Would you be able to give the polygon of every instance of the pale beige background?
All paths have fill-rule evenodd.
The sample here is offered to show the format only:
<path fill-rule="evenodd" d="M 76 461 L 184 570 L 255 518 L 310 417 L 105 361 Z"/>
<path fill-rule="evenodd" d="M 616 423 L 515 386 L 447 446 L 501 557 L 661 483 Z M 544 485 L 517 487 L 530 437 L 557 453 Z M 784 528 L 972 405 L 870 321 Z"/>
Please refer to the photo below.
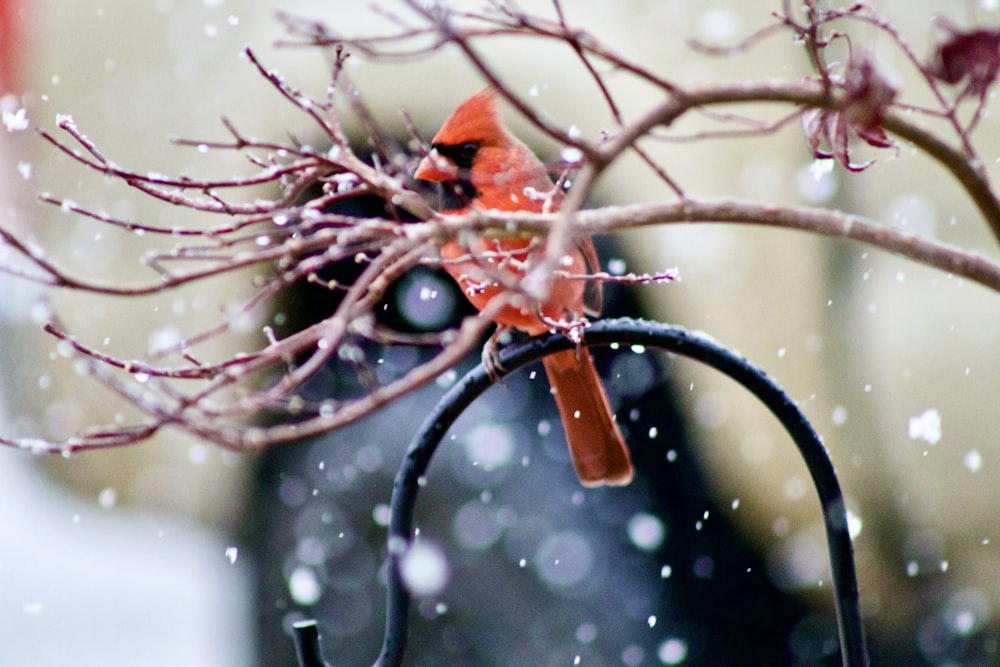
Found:
<path fill-rule="evenodd" d="M 855 544 L 865 605 L 881 632 L 913 633 L 910 599 L 932 563 L 946 591 L 977 590 L 993 609 L 1000 605 L 997 465 L 1000 460 L 1000 311 L 997 294 L 877 251 L 783 231 L 708 226 L 666 228 L 625 234 L 634 271 L 680 266 L 684 282 L 643 290 L 652 315 L 707 333 L 764 367 L 799 401 L 828 444 L 860 529 Z M 84 131 L 118 161 L 137 169 L 222 175 L 247 168 L 238 160 L 171 147 L 167 137 L 222 138 L 218 117 L 226 114 L 249 133 L 267 135 L 304 125 L 238 54 L 246 43 L 296 84 L 320 92 L 327 68 L 319 53 L 272 48 L 280 32 L 267 4 L 245 0 L 42 0 L 31 6 L 30 120 L 52 130 L 58 113 L 71 113 Z M 180 437 L 171 437 L 143 447 L 49 462 L 45 470 L 76 496 L 43 489 L 27 455 L 3 450 L 1 475 L 25 475 L 32 484 L 0 483 L 1 508 L 20 518 L 37 509 L 55 540 L 77 514 L 113 523 L 119 535 L 147 535 L 158 525 L 180 525 L 164 538 L 130 541 L 136 560 L 162 571 L 163 549 L 175 549 L 194 579 L 208 572 L 237 592 L 243 589 L 237 567 L 230 566 L 218 528 L 238 523 L 244 461 Z M 763 197 L 770 200 L 840 206 L 997 257 L 997 244 L 944 171 L 904 147 L 859 177 L 839 170 L 828 180 L 816 181 L 797 125 L 764 140 L 656 145 L 652 149 L 693 195 Z M 818 604 L 827 604 L 828 591 L 813 583 L 825 576 L 817 507 L 798 456 L 767 414 L 727 382 L 686 364 L 678 381 L 721 501 L 740 500 L 740 521 L 768 556 L 801 574 L 788 585 L 814 591 Z M 565 2 L 569 17 L 621 51 L 680 82 L 797 77 L 807 70 L 790 40 L 775 40 L 747 59 L 715 61 L 691 55 L 684 37 L 733 39 L 767 23 L 772 1 Z M 185 224 L 185 212 L 155 205 L 83 171 L 31 136 L 3 137 L 3 223 L 39 237 L 73 271 L 104 278 L 142 277 L 127 241 L 32 201 L 39 190 L 164 224 Z M 36 331 L 28 315 L 35 290 L 6 280 L 0 283 L 0 318 L 6 339 L 2 350 L 8 397 L 5 432 L 65 434 L 77 425 L 110 418 L 123 409 L 65 364 L 49 364 L 54 344 Z M 126 355 L 143 355 L 152 335 L 170 333 L 179 313 L 191 329 L 249 287 L 238 280 L 161 298 L 131 302 L 53 294 L 53 302 L 74 332 Z M 353 64 L 350 74 L 388 126 L 402 128 L 398 110 L 404 106 L 429 130 L 483 81 L 450 53 L 412 66 Z M 517 90 L 538 90 L 537 102 L 548 114 L 593 136 L 608 123 L 594 92 L 567 54 L 517 43 L 484 48 Z M 996 4 L 887 0 L 876 3 L 923 56 L 936 33 L 928 20 L 937 11 L 960 23 L 997 20 Z M 672 193 L 633 161 L 625 161 L 601 182 L 600 196 L 613 203 L 668 200 Z M 282 3 L 286 9 L 328 18 L 346 33 L 379 25 L 356 1 Z M 47 608 L 26 584 L 2 614 L 2 628 L 27 628 L 10 636 L 31 637 Z M 193 623 L 169 644 L 198 658 L 163 664 L 242 664 L 237 653 L 220 656 Z M 238 637 L 245 630 L 239 605 L 220 615 L 210 599 L 197 596 L 172 603 Z M 855 33 L 856 47 L 868 40 L 906 87 L 913 84 L 913 73 L 885 37 L 863 28 Z M 10 586 L 45 546 L 25 539 L 0 562 L 0 587 Z M 627 115 L 636 116 L 658 100 L 656 93 L 611 76 Z M 933 408 L 942 416 L 942 439 L 934 445 L 908 437 L 908 420 Z M 57 574 L 85 607 L 102 598 L 68 557 Z M 987 165 L 996 177 L 997 126 L 989 117 L 977 135 Z M 65 659 L 79 642 L 96 643 L 69 631 L 55 634 L 53 655 Z M 159 647 L 163 628 L 145 626 L 134 630 Z M 97 502 L 106 488 L 114 491 L 113 515 Z M 539 139 L 507 110 L 511 125 L 528 139 Z M 171 599 L 168 591 L 143 590 L 153 603 Z M 33 165 L 27 180 L 16 169 L 17 161 Z M 913 577 L 911 561 L 926 571 Z"/>

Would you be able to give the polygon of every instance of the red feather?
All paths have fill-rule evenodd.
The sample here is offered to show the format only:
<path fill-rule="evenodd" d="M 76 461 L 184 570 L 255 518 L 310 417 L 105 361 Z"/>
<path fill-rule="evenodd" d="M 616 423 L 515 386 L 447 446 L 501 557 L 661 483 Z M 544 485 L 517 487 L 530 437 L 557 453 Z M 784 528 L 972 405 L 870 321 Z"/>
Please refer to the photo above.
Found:
<path fill-rule="evenodd" d="M 432 150 L 421 162 L 415 174 L 416 178 L 467 189 L 468 205 L 447 212 L 462 213 L 471 205 L 490 210 L 539 212 L 558 209 L 562 197 L 550 181 L 544 165 L 524 144 L 512 136 L 502 123 L 497 112 L 495 91 L 489 88 L 470 97 L 455 110 L 432 140 Z M 545 357 L 544 363 L 565 429 L 574 464 L 581 482 L 587 486 L 628 484 L 634 475 L 629 453 L 589 353 L 584 349 L 570 350 Z M 506 289 L 504 285 L 521 278 L 534 253 L 544 253 L 544 245 L 521 235 L 501 237 L 477 238 L 465 245 L 454 239 L 440 249 L 445 270 L 457 281 L 473 305 L 481 310 Z M 587 313 L 596 314 L 600 305 L 599 283 L 555 278 L 543 303 L 528 303 L 521 293 L 493 319 L 499 324 L 535 335 L 550 329 L 545 320 L 577 321 Z M 559 268 L 568 274 L 583 274 L 597 269 L 596 254 L 590 238 L 580 238 Z"/>

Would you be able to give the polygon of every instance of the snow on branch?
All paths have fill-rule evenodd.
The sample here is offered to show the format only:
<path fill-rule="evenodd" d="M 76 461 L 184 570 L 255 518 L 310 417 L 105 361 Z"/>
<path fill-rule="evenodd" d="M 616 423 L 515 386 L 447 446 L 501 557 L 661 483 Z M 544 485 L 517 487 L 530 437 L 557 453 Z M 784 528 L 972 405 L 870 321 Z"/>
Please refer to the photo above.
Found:
<path fill-rule="evenodd" d="M 41 201 L 124 234 L 164 236 L 176 244 L 141 257 L 149 274 L 132 282 L 116 282 L 71 274 L 37 242 L 0 227 L 1 272 L 50 288 L 121 298 L 156 294 L 253 267 L 267 270 L 248 299 L 231 305 L 214 326 L 174 343 L 146 359 L 124 359 L 77 338 L 44 302 L 33 313 L 41 328 L 84 373 L 137 408 L 141 417 L 131 424 L 96 425 L 60 443 L 29 437 L 1 437 L 0 443 L 39 452 L 66 452 L 134 444 L 169 426 L 234 450 L 251 450 L 330 431 L 362 417 L 441 375 L 477 346 L 490 327 L 489 313 L 419 339 L 436 353 L 398 377 L 378 380 L 359 343 L 408 344 L 414 339 L 376 324 L 374 312 L 394 282 L 415 267 L 439 265 L 436 249 L 447 240 L 468 238 L 469 233 L 547 235 L 546 253 L 532 261 L 525 284 L 548 285 L 550 276 L 651 285 L 679 278 L 677 270 L 655 267 L 647 274 L 560 275 L 559 261 L 575 235 L 619 231 L 648 225 L 712 223 L 776 226 L 865 243 L 1000 291 L 1000 265 L 974 253 L 846 212 L 765 201 L 700 198 L 648 150 L 652 141 L 731 141 L 764 136 L 801 122 L 804 150 L 853 172 L 864 172 L 879 156 L 891 156 L 905 143 L 934 161 L 962 188 L 1000 243 L 1000 202 L 976 147 L 975 132 L 1000 68 L 997 32 L 964 29 L 942 22 L 944 37 L 929 61 L 921 60 L 894 27 L 863 1 L 842 9 L 824 9 L 813 0 L 796 7 L 784 1 L 767 26 L 735 45 L 688 44 L 710 58 L 744 58 L 766 40 L 793 38 L 812 74 L 783 81 L 770 72 L 738 84 L 680 85 L 658 70 L 628 58 L 574 21 L 557 0 L 543 13 L 531 13 L 516 3 L 494 0 L 483 11 L 461 11 L 439 4 L 400 0 L 397 11 L 375 7 L 385 31 L 367 35 L 342 35 L 325 23 L 283 13 L 287 47 L 327 50 L 331 64 L 329 85 L 320 97 L 295 88 L 248 49 L 244 53 L 263 81 L 307 119 L 326 144 L 256 140 L 223 118 L 226 139 L 176 141 L 201 153 L 241 153 L 255 170 L 249 175 L 213 179 L 140 172 L 117 163 L 67 115 L 57 118 L 57 130 L 40 130 L 41 137 L 83 170 L 91 170 L 157 201 L 204 214 L 209 223 L 197 228 L 166 227 L 141 220 L 121 219 L 49 193 Z M 557 214 L 508 214 L 478 210 L 462 215 L 440 216 L 413 184 L 412 170 L 430 147 L 414 132 L 419 154 L 406 154 L 384 135 L 342 66 L 347 58 L 361 58 L 404 67 L 450 46 L 528 122 L 566 148 L 557 168 L 566 187 L 566 200 Z M 607 129 L 591 138 L 545 115 L 506 81 L 510 73 L 483 55 L 482 44 L 511 35 L 566 47 L 607 118 Z M 304 283 L 319 285 L 337 294 L 338 303 L 323 321 L 280 336 L 270 324 L 260 325 L 257 348 L 210 363 L 199 358 L 201 344 L 240 334 L 243 315 L 272 310 L 292 286 Z M 606 170 L 632 153 L 664 184 L 662 202 L 582 210 Z M 925 90 L 905 91 L 851 32 L 875 30 L 900 52 Z M 348 360 L 363 390 L 348 397 L 313 398 L 304 389 L 312 376 L 333 362 Z M 649 108 L 626 108 L 606 79 L 610 71 L 662 92 Z M 359 119 L 378 158 L 370 162 L 357 154 L 344 128 L 345 112 Z M 693 113 L 709 118 L 718 129 L 687 136 L 675 130 L 676 121 Z M 351 283 L 332 281 L 324 271 L 346 261 L 360 269 Z M 491 301 L 490 310 L 538 295 L 518 285 L 508 285 L 509 296 Z M 363 217 L 342 204 L 375 198 L 383 214 Z M 271 199 L 245 196 L 271 186 Z M 779 110 L 779 120 L 752 113 Z M 930 106 L 911 103 L 910 98 L 933 100 Z M 921 119 L 941 120 L 930 131 Z"/>

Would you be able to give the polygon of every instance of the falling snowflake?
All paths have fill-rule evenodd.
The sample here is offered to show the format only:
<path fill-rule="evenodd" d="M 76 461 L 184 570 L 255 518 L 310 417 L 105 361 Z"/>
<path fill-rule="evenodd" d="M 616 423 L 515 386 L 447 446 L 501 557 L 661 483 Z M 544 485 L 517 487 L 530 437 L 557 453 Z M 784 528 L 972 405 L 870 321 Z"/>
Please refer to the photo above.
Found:
<path fill-rule="evenodd" d="M 931 408 L 916 416 L 910 418 L 908 428 L 908 434 L 911 439 L 918 440 L 922 440 L 932 445 L 937 444 L 941 438 L 941 418 L 937 409 Z"/>
<path fill-rule="evenodd" d="M 26 110 L 22 107 L 13 112 L 7 111 L 3 111 L 2 116 L 2 122 L 8 132 L 21 131 L 28 129 L 29 123 L 26 114 Z"/>

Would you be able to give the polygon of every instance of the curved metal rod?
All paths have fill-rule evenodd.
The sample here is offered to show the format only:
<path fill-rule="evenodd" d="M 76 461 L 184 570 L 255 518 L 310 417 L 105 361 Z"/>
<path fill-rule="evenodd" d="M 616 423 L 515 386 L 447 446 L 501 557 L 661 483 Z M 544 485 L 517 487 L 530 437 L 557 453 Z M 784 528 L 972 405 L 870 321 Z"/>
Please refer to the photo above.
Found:
<path fill-rule="evenodd" d="M 323 658 L 319 638 L 318 626 L 315 620 L 297 621 L 292 627 L 298 662 L 301 667 L 328 667 Z"/>
<path fill-rule="evenodd" d="M 589 346 L 618 343 L 659 348 L 700 361 L 724 373 L 742 385 L 764 403 L 783 425 L 796 444 L 810 472 L 821 502 L 831 563 L 833 587 L 843 664 L 852 667 L 866 667 L 869 663 L 860 611 L 853 551 L 848 529 L 846 508 L 838 481 L 825 447 L 801 411 L 779 385 L 741 356 L 721 346 L 705 335 L 691 332 L 679 327 L 632 319 L 615 319 L 596 322 L 585 330 L 585 344 Z M 412 538 L 414 509 L 420 482 L 439 443 L 458 416 L 494 382 L 479 364 L 444 395 L 411 442 L 394 482 L 388 540 L 388 580 L 386 626 L 383 647 L 375 667 L 389 667 L 401 664 L 405 648 L 410 598 L 401 577 L 400 560 Z M 548 354 L 573 347 L 573 343 L 559 333 L 527 340 L 500 351 L 501 377 Z"/>

